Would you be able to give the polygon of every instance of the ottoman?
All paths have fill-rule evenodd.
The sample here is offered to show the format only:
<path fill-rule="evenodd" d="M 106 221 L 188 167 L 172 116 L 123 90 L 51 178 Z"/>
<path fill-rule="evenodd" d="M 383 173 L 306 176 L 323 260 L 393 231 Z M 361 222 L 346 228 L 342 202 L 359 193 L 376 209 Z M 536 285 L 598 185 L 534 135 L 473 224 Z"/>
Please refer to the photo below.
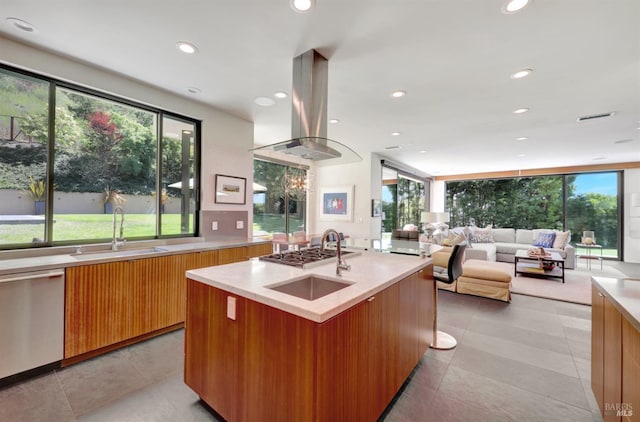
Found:
<path fill-rule="evenodd" d="M 509 264 L 470 259 L 463 264 L 463 273 L 458 280 L 456 288 L 458 293 L 480 296 L 510 302 L 511 267 Z"/>

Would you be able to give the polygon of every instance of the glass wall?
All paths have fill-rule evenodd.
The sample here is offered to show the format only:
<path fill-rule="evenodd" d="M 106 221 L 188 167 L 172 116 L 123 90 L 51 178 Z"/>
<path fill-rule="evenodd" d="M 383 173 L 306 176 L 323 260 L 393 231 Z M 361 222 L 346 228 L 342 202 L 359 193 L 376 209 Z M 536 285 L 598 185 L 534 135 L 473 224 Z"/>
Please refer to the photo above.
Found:
<path fill-rule="evenodd" d="M 296 231 L 305 231 L 307 188 L 307 169 L 259 159 L 254 159 L 254 182 L 253 193 L 254 235 L 257 236 L 276 233 L 292 233 Z"/>
<path fill-rule="evenodd" d="M 425 182 L 398 171 L 389 167 L 383 166 L 382 189 L 382 229 L 383 233 L 390 233 L 394 229 L 401 228 L 408 224 L 413 224 L 419 227 L 421 226 L 420 220 L 421 214 L 426 208 L 426 184 Z"/>
<path fill-rule="evenodd" d="M 447 182 L 446 187 L 447 194 L 446 203 L 451 215 L 450 227 L 470 225 L 531 229 L 542 228 L 571 231 L 571 243 L 575 245 L 581 241 L 583 231 L 595 231 L 597 243 L 603 245 L 603 255 L 617 259 L 620 255 L 620 194 L 621 172 L 603 172 L 566 175 Z"/>
<path fill-rule="evenodd" d="M 194 236 L 196 229 L 196 201 L 192 190 L 196 177 L 196 159 L 198 122 L 177 116 L 165 116 L 164 112 L 50 79 L 46 80 L 0 68 L 0 88 L 3 92 L 0 148 L 17 154 L 2 153 L 2 171 L 4 175 L 0 181 L 0 192 L 7 200 L 12 193 L 20 192 L 17 202 L 2 201 L 0 221 L 6 228 L 0 236 L 0 248 L 73 243 L 94 243 L 112 240 L 112 212 L 117 206 L 125 211 L 124 237 L 129 240 L 154 238 L 162 236 Z M 177 190 L 175 184 L 185 182 Z"/>
<path fill-rule="evenodd" d="M 610 258 L 619 258 L 620 248 L 619 240 L 620 236 L 619 219 L 619 182 L 622 178 L 619 172 L 605 172 L 603 173 L 591 173 L 575 175 L 568 177 L 567 209 L 566 218 L 567 229 L 571 230 L 573 245 L 580 243 L 583 231 L 594 231 L 596 243 L 603 247 L 603 255 Z M 579 249 L 579 254 L 587 252 Z"/>

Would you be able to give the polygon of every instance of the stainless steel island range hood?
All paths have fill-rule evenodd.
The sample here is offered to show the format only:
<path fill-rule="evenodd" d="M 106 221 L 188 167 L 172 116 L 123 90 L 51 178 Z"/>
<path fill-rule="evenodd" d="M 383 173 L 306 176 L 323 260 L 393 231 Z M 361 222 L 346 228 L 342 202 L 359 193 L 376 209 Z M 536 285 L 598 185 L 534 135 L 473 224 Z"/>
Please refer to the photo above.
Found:
<path fill-rule="evenodd" d="M 362 161 L 361 157 L 350 148 L 341 143 L 327 138 L 327 109 L 328 87 L 328 60 L 315 50 L 312 49 L 293 59 L 292 106 L 292 139 L 252 149 L 256 151 L 273 151 L 295 156 L 305 159 L 315 161 L 317 165 L 334 165 Z"/>

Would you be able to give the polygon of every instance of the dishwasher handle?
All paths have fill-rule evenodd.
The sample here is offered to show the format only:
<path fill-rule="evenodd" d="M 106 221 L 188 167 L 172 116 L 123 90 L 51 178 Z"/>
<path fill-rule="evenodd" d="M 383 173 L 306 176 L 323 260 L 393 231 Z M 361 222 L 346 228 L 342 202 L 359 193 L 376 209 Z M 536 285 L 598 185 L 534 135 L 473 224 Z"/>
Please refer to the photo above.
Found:
<path fill-rule="evenodd" d="M 0 283 L 5 283 L 21 281 L 27 280 L 31 280 L 35 278 L 47 278 L 51 279 L 53 278 L 64 277 L 65 273 L 64 270 L 55 270 L 51 271 L 31 272 L 22 273 L 18 273 L 5 276 L 0 276 Z"/>

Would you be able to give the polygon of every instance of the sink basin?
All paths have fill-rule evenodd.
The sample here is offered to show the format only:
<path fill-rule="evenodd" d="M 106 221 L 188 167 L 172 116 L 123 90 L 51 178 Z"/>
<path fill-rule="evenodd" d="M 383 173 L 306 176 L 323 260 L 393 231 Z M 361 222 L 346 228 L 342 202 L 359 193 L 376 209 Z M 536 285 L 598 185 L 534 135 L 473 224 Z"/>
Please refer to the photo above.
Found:
<path fill-rule="evenodd" d="M 72 257 L 77 260 L 87 260 L 107 258 L 114 258 L 135 256 L 167 251 L 165 249 L 157 247 L 153 247 L 151 248 L 127 249 L 112 251 L 90 252 L 77 254 L 73 254 Z"/>
<path fill-rule="evenodd" d="M 269 286 L 267 288 L 307 300 L 312 301 L 347 287 L 354 283 L 311 275 L 300 279 Z"/>

